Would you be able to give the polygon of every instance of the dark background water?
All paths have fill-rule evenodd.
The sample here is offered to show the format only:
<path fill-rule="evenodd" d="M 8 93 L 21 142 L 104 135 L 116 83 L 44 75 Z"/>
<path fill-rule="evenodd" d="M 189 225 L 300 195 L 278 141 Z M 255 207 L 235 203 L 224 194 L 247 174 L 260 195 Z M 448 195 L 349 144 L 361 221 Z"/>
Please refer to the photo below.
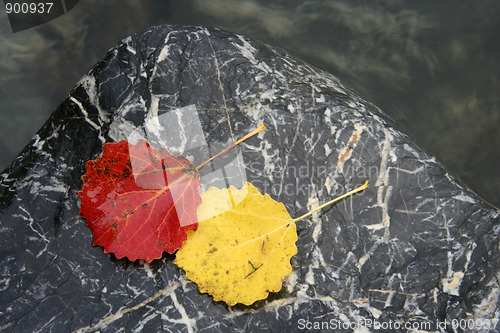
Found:
<path fill-rule="evenodd" d="M 113 46 L 122 38 L 156 24 L 194 24 L 215 27 L 239 33 L 281 48 L 337 76 L 390 116 L 425 149 L 442 161 L 450 170 L 490 203 L 500 207 L 500 102 L 500 0 L 481 1 L 424 0 L 416 1 L 382 0 L 361 1 L 229 0 L 138 1 L 134 0 L 80 0 L 77 6 L 65 15 L 41 26 L 12 34 L 5 10 L 0 11 L 0 170 L 9 164 L 84 74 Z"/>

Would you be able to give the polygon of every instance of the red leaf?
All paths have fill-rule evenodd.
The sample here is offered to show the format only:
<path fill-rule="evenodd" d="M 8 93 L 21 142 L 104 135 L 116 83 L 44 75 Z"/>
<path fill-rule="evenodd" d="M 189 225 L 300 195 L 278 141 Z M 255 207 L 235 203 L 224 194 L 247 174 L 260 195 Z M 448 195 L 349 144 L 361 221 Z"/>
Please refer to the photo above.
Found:
<path fill-rule="evenodd" d="M 78 194 L 81 200 L 80 215 L 86 219 L 88 227 L 93 231 L 94 245 L 103 246 L 106 253 L 114 253 L 118 259 L 127 256 L 130 260 L 143 259 L 149 262 L 162 256 L 163 251 L 173 253 L 183 245 L 188 230 L 196 230 L 197 226 L 196 210 L 201 201 L 199 193 L 200 177 L 196 167 L 182 155 L 174 156 L 168 150 L 152 148 L 147 142 L 140 140 L 135 145 L 123 140 L 117 143 L 104 144 L 102 157 L 86 162 L 87 173 L 82 177 L 83 185 Z"/>

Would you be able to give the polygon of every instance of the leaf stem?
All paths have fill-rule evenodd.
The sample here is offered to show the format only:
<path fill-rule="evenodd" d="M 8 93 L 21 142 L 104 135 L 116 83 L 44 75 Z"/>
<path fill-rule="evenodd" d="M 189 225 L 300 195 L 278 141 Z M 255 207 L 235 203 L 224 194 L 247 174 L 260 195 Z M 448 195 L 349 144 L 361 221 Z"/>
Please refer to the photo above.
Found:
<path fill-rule="evenodd" d="M 206 161 L 196 167 L 197 170 L 201 169 L 204 166 L 209 163 L 216 158 L 228 151 L 247 139 L 262 131 L 266 129 L 265 125 L 261 123 L 261 125 L 240 139 L 233 143 L 233 144 L 222 151 L 213 156 Z"/>
<path fill-rule="evenodd" d="M 322 209 L 327 206 L 332 204 L 344 198 L 353 194 L 361 191 L 369 187 L 368 181 L 364 181 L 366 182 L 362 185 L 338 197 L 337 197 L 330 201 L 322 205 L 303 215 L 297 218 L 293 219 L 294 223 L 303 219 Z"/>

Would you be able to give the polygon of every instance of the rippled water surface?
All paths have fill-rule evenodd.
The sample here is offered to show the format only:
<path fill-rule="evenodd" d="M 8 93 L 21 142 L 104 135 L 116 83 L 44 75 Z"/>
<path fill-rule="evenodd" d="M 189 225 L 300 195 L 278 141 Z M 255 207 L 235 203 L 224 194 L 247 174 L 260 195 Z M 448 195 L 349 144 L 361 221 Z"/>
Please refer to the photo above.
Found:
<path fill-rule="evenodd" d="M 152 1 L 118 0 L 105 1 L 81 0 L 76 7 L 65 15 L 41 26 L 12 34 L 5 11 L 0 12 L 0 170 L 9 164 L 79 80 L 105 52 L 123 38 L 153 25 L 170 23 L 206 25 L 236 32 L 281 48 L 337 76 L 389 115 L 424 148 L 444 163 L 450 170 L 490 203 L 500 206 L 500 131 L 500 102 L 500 1 L 415 1 L 381 0 L 377 1 L 217 0 Z"/>

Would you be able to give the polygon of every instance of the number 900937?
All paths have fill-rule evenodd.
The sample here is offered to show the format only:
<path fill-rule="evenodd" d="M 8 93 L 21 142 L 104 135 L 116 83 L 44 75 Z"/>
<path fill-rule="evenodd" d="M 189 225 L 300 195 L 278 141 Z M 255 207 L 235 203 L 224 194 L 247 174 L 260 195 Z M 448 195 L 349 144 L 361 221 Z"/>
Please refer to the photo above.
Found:
<path fill-rule="evenodd" d="M 46 14 L 50 13 L 51 7 L 52 9 L 53 4 L 52 2 L 28 3 L 17 3 L 5 2 L 5 8 L 7 14 Z"/>

